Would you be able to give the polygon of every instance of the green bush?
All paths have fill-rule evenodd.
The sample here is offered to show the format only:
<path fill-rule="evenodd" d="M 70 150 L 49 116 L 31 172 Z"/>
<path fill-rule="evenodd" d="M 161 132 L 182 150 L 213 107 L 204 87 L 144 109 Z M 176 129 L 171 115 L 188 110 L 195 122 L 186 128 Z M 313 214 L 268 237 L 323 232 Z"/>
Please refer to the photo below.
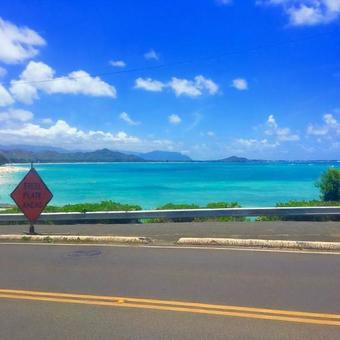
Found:
<path fill-rule="evenodd" d="M 320 198 L 324 201 L 340 201 L 340 169 L 332 168 L 330 168 L 322 174 L 320 179 L 316 184 L 316 185 L 320 190 L 321 194 Z"/>
<path fill-rule="evenodd" d="M 102 201 L 99 203 L 89 203 L 69 204 L 62 206 L 47 206 L 44 210 L 44 212 L 51 212 L 49 213 L 58 212 L 83 212 L 108 211 L 132 211 L 143 210 L 139 205 L 135 205 L 123 204 L 108 200 L 106 201 Z M 92 220 L 93 223 L 122 223 L 133 222 L 137 224 L 138 220 Z M 17 213 L 21 211 L 16 207 L 11 208 L 0 211 L 0 213 Z M 80 219 L 81 220 L 76 221 L 74 220 L 70 221 L 66 221 L 54 222 L 51 224 L 62 224 L 66 222 L 73 224 L 76 223 L 89 223 Z M 17 224 L 17 222 L 13 222 L 13 224 Z"/>

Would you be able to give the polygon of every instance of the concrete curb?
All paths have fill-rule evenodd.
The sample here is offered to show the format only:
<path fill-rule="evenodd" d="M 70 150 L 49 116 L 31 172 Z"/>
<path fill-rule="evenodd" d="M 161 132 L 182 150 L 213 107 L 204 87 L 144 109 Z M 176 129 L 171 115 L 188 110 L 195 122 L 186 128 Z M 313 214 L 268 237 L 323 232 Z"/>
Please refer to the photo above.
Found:
<path fill-rule="evenodd" d="M 271 248 L 278 248 L 301 249 L 328 250 L 340 250 L 340 242 L 328 242 L 306 241 L 277 240 L 250 239 L 242 239 L 220 238 L 180 238 L 177 242 L 177 244 L 182 245 L 206 245 L 234 247 Z"/>
<path fill-rule="evenodd" d="M 0 241 L 26 241 L 49 242 L 99 242 L 118 243 L 141 244 L 147 244 L 152 243 L 153 240 L 147 237 L 138 237 L 116 236 L 95 236 L 73 235 L 32 235 L 14 234 L 9 235 L 0 235 Z"/>

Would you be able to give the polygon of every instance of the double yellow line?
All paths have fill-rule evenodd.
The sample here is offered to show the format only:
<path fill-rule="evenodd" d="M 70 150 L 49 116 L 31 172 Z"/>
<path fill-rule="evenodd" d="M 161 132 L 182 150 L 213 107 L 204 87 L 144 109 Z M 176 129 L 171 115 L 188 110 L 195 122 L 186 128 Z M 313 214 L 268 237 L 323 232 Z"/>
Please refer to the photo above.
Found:
<path fill-rule="evenodd" d="M 123 297 L 103 296 L 83 294 L 76 294 L 47 292 L 23 290 L 0 289 L 0 298 L 22 300 L 42 301 L 53 302 L 91 305 L 127 308 L 136 308 L 166 311 L 182 312 L 211 315 L 228 316 L 259 319 L 302 323 L 324 325 L 340 326 L 340 315 L 336 314 L 318 313 L 259 308 L 224 305 L 185 302 L 181 301 L 150 299 Z"/>

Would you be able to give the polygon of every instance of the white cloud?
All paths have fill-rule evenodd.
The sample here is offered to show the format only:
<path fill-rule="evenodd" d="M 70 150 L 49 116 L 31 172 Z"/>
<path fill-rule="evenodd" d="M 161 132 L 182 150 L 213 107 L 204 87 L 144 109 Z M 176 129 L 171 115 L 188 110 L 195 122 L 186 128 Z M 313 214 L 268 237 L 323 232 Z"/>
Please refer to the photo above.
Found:
<path fill-rule="evenodd" d="M 144 54 L 144 58 L 147 60 L 159 60 L 159 55 L 154 49 L 150 49 L 149 51 Z"/>
<path fill-rule="evenodd" d="M 122 60 L 115 60 L 117 61 L 112 60 L 109 62 L 113 67 L 117 67 L 122 68 L 126 67 L 126 63 Z"/>
<path fill-rule="evenodd" d="M 332 133 L 333 131 L 336 135 L 340 134 L 340 124 L 332 114 L 327 113 L 323 115 L 323 119 L 324 123 L 322 126 L 315 126 L 311 124 L 308 126 L 307 130 L 307 134 L 317 136 L 326 136 Z"/>
<path fill-rule="evenodd" d="M 20 126 L 7 128 L 0 128 L 0 142 L 7 141 L 7 143 L 14 143 L 20 141 L 20 143 L 50 145 L 57 145 L 74 147 L 74 145 L 81 147 L 86 147 L 106 146 L 118 144 L 129 144 L 138 143 L 139 139 L 137 137 L 129 136 L 124 132 L 118 132 L 116 135 L 109 132 L 104 132 L 99 130 L 95 131 L 91 130 L 85 131 L 79 129 L 71 126 L 63 120 L 58 120 L 57 122 L 49 127 L 42 127 L 39 125 L 31 123 L 26 123 Z"/>
<path fill-rule="evenodd" d="M 182 120 L 181 119 L 178 115 L 174 114 L 172 114 L 168 116 L 168 119 L 169 123 L 176 125 L 181 123 Z"/>
<path fill-rule="evenodd" d="M 67 149 L 81 149 L 86 150 L 93 149 L 107 148 L 115 150 L 134 151 L 149 151 L 157 149 L 167 150 L 171 151 L 179 148 L 179 145 L 168 139 L 142 139 L 135 136 L 129 136 L 126 132 L 122 131 L 115 133 L 98 130 L 83 130 L 76 127 L 72 126 L 63 120 L 57 120 L 54 124 L 44 127 L 36 123 L 26 122 L 19 121 L 16 125 L 8 124 L 4 127 L 0 124 L 0 144 L 6 143 L 11 144 L 43 145 L 63 147 Z"/>
<path fill-rule="evenodd" d="M 339 18 L 340 14 L 340 0 L 265 0 L 258 3 L 265 4 L 281 6 L 286 14 L 288 15 L 290 24 L 294 26 L 310 26 L 320 24 L 326 24 L 331 22 Z"/>
<path fill-rule="evenodd" d="M 217 84 L 210 79 L 208 79 L 201 75 L 197 75 L 193 80 L 182 79 L 174 77 L 172 79 L 169 83 L 169 85 L 174 91 L 177 97 L 183 95 L 194 97 L 201 96 L 203 92 L 207 92 L 208 94 L 213 95 L 217 93 L 219 88 Z"/>
<path fill-rule="evenodd" d="M 32 112 L 20 109 L 12 109 L 12 108 L 4 112 L 0 112 L 0 122 L 17 121 L 21 122 L 25 122 L 29 121 L 33 119 L 33 114 Z"/>
<path fill-rule="evenodd" d="M 212 131 L 208 131 L 207 134 L 208 137 L 215 137 L 215 133 Z"/>
<path fill-rule="evenodd" d="M 14 100 L 11 95 L 4 86 L 0 84 L 0 106 L 6 106 L 10 105 L 14 103 Z"/>
<path fill-rule="evenodd" d="M 184 95 L 195 97 L 196 96 L 200 96 L 202 93 L 196 86 L 194 82 L 186 79 L 181 79 L 174 77 L 173 77 L 170 83 L 170 87 L 174 90 L 177 96 Z"/>
<path fill-rule="evenodd" d="M 0 66 L 0 78 L 4 77 L 7 73 L 7 70 L 4 68 Z"/>
<path fill-rule="evenodd" d="M 219 88 L 217 84 L 210 79 L 208 79 L 201 75 L 197 75 L 193 80 L 183 79 L 172 77 L 170 82 L 166 83 L 156 80 L 149 78 L 137 78 L 135 81 L 135 88 L 143 89 L 149 91 L 157 92 L 161 92 L 165 87 L 171 88 L 175 92 L 176 96 L 186 96 L 195 97 L 200 96 L 206 93 L 213 95 L 217 93 Z"/>
<path fill-rule="evenodd" d="M 127 124 L 132 125 L 138 125 L 141 123 L 137 121 L 135 121 L 132 119 L 131 118 L 128 114 L 129 113 L 123 112 L 119 115 L 119 118 L 127 123 Z"/>
<path fill-rule="evenodd" d="M 300 137 L 296 134 L 292 133 L 290 129 L 286 127 L 283 128 L 279 126 L 274 116 L 273 115 L 269 115 L 265 124 L 260 127 L 264 129 L 263 133 L 270 137 L 262 138 L 264 137 L 254 138 L 241 138 L 235 139 L 233 144 L 235 148 L 235 152 L 243 153 L 245 151 L 260 151 L 258 152 L 273 150 L 280 150 L 279 147 L 285 142 L 291 142 L 300 140 Z M 282 148 L 280 152 L 284 151 Z"/>
<path fill-rule="evenodd" d="M 266 123 L 266 127 L 265 134 L 273 136 L 280 142 L 292 141 L 296 141 L 300 140 L 300 136 L 291 132 L 290 128 L 283 128 L 279 127 L 273 115 L 269 115 Z"/>
<path fill-rule="evenodd" d="M 236 144 L 248 148 L 260 149 L 267 148 L 274 148 L 278 146 L 279 144 L 276 142 L 270 142 L 266 139 L 260 139 L 262 140 L 256 139 L 248 138 L 240 138 L 235 140 Z"/>
<path fill-rule="evenodd" d="M 37 55 L 39 51 L 38 51 L 37 47 L 42 46 L 46 44 L 45 40 L 37 33 L 31 29 L 26 27 L 19 27 L 11 23 L 0 18 L 0 61 L 10 64 L 18 63 L 31 58 Z"/>
<path fill-rule="evenodd" d="M 160 92 L 161 92 L 165 86 L 165 84 L 159 81 L 151 79 L 152 78 L 140 78 L 140 77 L 135 80 L 135 88 L 147 90 L 145 91 Z"/>
<path fill-rule="evenodd" d="M 232 85 L 231 86 L 238 90 L 247 90 L 248 88 L 248 83 L 246 79 L 241 78 L 237 78 L 232 81 Z"/>
<path fill-rule="evenodd" d="M 55 77 L 55 71 L 49 66 L 41 62 L 30 61 L 29 63 L 21 74 L 18 80 L 11 81 L 10 91 L 16 100 L 29 104 L 38 98 L 38 92 L 41 91 L 50 94 L 58 93 L 67 94 L 80 94 L 92 96 L 105 96 L 115 98 L 116 96 L 116 91 L 115 87 L 105 82 L 98 77 L 92 77 L 86 72 L 81 70 L 70 72 L 67 76 Z"/>

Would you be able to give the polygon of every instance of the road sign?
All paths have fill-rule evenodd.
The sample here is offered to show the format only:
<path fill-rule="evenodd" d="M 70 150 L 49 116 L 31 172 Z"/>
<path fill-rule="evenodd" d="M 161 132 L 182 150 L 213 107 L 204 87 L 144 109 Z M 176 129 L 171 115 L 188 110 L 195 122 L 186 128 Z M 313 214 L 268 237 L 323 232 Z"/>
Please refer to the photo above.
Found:
<path fill-rule="evenodd" d="M 14 190 L 11 194 L 12 199 L 13 199 L 19 208 L 31 223 L 32 230 L 34 231 L 33 224 L 38 218 L 43 210 L 46 206 L 53 196 L 52 194 L 35 169 L 32 167 L 22 180 Z"/>

